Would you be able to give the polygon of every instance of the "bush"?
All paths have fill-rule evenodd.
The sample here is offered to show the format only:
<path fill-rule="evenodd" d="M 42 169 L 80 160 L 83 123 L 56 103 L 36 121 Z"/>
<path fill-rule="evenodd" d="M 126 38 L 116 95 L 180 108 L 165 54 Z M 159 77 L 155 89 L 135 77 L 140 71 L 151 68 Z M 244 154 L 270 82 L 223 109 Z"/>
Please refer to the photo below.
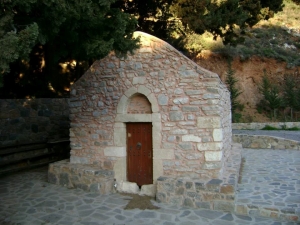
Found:
<path fill-rule="evenodd" d="M 269 78 L 267 76 L 266 71 L 264 71 L 264 75 L 263 76 L 261 85 L 259 86 L 259 90 L 262 95 L 263 95 L 263 99 L 261 103 L 259 103 L 263 106 L 267 107 L 267 108 L 271 113 L 271 119 L 273 116 L 276 120 L 277 114 L 276 116 L 276 111 L 283 106 L 283 101 L 279 94 L 279 87 L 276 85 L 270 82 Z"/>
<path fill-rule="evenodd" d="M 271 125 L 266 125 L 265 127 L 260 130 L 281 130 L 275 127 L 269 126 Z"/>
<path fill-rule="evenodd" d="M 242 110 L 244 107 L 239 101 L 237 98 L 243 92 L 239 91 L 236 87 L 236 83 L 239 81 L 234 77 L 235 72 L 232 68 L 230 59 L 228 62 L 228 69 L 226 73 L 226 78 L 225 82 L 227 85 L 228 89 L 230 93 L 231 106 L 232 118 L 232 122 L 239 122 L 236 120 L 240 120 L 241 116 L 241 114 L 237 113 L 236 110 Z"/>

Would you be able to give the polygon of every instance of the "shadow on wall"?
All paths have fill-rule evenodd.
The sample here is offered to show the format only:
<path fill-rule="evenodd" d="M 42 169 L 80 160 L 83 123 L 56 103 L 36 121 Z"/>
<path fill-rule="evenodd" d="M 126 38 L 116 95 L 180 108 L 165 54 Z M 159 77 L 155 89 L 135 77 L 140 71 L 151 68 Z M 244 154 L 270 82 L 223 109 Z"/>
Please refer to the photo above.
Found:
<path fill-rule="evenodd" d="M 28 143 L 43 142 L 52 140 L 69 139 L 69 126 L 70 128 L 68 99 L 0 99 L 0 147 L 15 145 L 20 145 Z"/>
<path fill-rule="evenodd" d="M 56 161 L 70 157 L 69 132 L 70 125 L 68 99 L 0 99 L 0 173 L 10 171 L 41 165 Z"/>

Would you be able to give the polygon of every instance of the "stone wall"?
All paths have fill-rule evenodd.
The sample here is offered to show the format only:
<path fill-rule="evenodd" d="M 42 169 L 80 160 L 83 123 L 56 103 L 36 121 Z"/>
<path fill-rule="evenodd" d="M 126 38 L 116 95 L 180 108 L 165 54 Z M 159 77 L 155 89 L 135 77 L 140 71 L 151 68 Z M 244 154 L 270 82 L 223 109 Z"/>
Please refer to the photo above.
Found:
<path fill-rule="evenodd" d="M 300 150 L 300 142 L 294 140 L 290 140 L 282 138 L 270 136 L 255 135 L 239 134 L 234 134 L 232 137 L 233 142 L 239 143 L 242 144 L 243 149 L 244 148 L 261 149 L 287 149 Z"/>
<path fill-rule="evenodd" d="M 200 180 L 180 179 L 164 177 L 159 177 L 157 184 L 157 188 L 158 192 L 156 196 L 156 201 L 160 202 L 189 207 L 198 208 L 214 209 L 215 210 L 234 211 L 234 184 L 228 184 L 224 185 L 222 180 L 218 179 L 212 179 L 206 182 Z"/>
<path fill-rule="evenodd" d="M 50 140 L 56 140 L 70 137 L 69 136 L 69 114 L 68 99 L 0 99 L 0 147 L 2 147 L 19 144 L 20 145 L 28 143 L 39 142 Z"/>
<path fill-rule="evenodd" d="M 71 141 L 71 163 L 88 164 L 96 164 L 101 168 L 115 171 L 116 181 L 127 180 L 126 169 L 126 122 L 151 122 L 153 126 L 153 181 L 162 176 L 184 177 L 195 178 L 219 178 L 221 168 L 228 156 L 227 150 L 231 148 L 230 98 L 229 93 L 217 74 L 212 73 L 200 67 L 168 44 L 159 39 L 147 34 L 137 33 L 141 37 L 142 47 L 133 55 L 129 55 L 125 58 L 119 58 L 113 53 L 101 60 L 95 62 L 90 68 L 71 88 L 70 111 L 71 127 L 70 131 Z M 136 111 L 128 111 L 128 105 L 137 93 L 147 98 L 151 105 L 151 113 L 136 113 Z"/>
<path fill-rule="evenodd" d="M 217 179 L 206 179 L 208 180 L 198 179 L 182 178 L 166 177 L 162 176 L 158 178 L 156 198 L 157 201 L 176 205 L 180 205 L 188 207 L 199 208 L 203 208 L 216 210 L 229 211 L 234 212 L 235 193 L 237 189 L 237 185 L 241 161 L 241 150 L 242 148 L 240 144 L 234 144 L 230 150 L 228 150 L 228 156 L 223 166 L 223 174 Z"/>
<path fill-rule="evenodd" d="M 86 165 L 70 164 L 68 160 L 63 160 L 49 165 L 48 178 L 48 182 L 54 184 L 60 185 L 69 188 L 76 188 L 81 189 L 85 191 L 94 192 L 102 194 L 108 194 L 113 191 L 114 179 L 114 172 L 107 170 L 101 170 L 96 166 L 90 165 Z"/>
<path fill-rule="evenodd" d="M 272 123 L 233 123 L 232 125 L 232 129 L 248 129 L 257 130 L 262 129 L 266 126 L 268 125 L 279 129 L 287 128 L 291 128 L 296 127 L 300 128 L 300 123 L 298 122 L 276 122 Z"/>

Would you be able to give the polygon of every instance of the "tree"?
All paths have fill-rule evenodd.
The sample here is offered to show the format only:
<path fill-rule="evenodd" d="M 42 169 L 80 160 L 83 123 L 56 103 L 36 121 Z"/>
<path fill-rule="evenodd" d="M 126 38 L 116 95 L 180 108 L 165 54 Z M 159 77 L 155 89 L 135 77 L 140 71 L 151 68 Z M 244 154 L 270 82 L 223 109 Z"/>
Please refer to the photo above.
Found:
<path fill-rule="evenodd" d="M 132 38 L 133 31 L 137 29 L 154 35 L 174 44 L 180 43 L 181 38 L 193 33 L 201 34 L 205 31 L 211 32 L 215 38 L 219 36 L 223 38 L 224 43 L 235 45 L 244 39 L 235 31 L 256 24 L 259 20 L 271 18 L 274 13 L 282 9 L 282 0 L 265 1 L 261 0 L 84 0 L 0 0 L 0 48 L 6 50 L 0 57 L 0 73 L 6 73 L 4 80 L 5 86 L 1 89 L 0 97 L 21 97 L 25 95 L 46 96 L 65 94 L 69 84 L 79 78 L 92 62 L 96 59 L 102 58 L 112 50 L 123 54 L 137 47 L 138 40 Z"/>
<path fill-rule="evenodd" d="M 275 13 L 282 10 L 283 4 L 282 5 L 283 0 L 266 1 L 260 0 L 174 0 L 172 11 L 177 17 L 179 17 L 184 25 L 196 33 L 201 34 L 207 31 L 211 32 L 216 39 L 219 35 L 225 44 L 230 44 L 235 45 L 244 39 L 235 31 L 237 27 L 243 30 L 248 26 L 252 26 L 261 20 L 273 17 Z"/>
<path fill-rule="evenodd" d="M 285 78 L 285 82 L 283 88 L 283 96 L 284 104 L 285 106 L 290 108 L 291 116 L 291 120 L 293 120 L 293 110 L 298 108 L 297 90 L 296 83 L 295 79 L 291 76 L 286 76 Z"/>
<path fill-rule="evenodd" d="M 262 79 L 262 83 L 259 88 L 260 93 L 263 95 L 262 105 L 263 105 L 268 109 L 271 111 L 271 119 L 273 116 L 276 120 L 276 110 L 277 110 L 283 105 L 283 101 L 281 97 L 279 95 L 279 89 L 277 85 L 273 84 L 270 82 L 268 77 L 267 76 L 266 71 L 264 71 L 264 75 Z"/>
<path fill-rule="evenodd" d="M 275 13 L 282 10 L 283 4 L 283 0 L 263 1 L 265 0 L 118 0 L 115 5 L 125 11 L 137 17 L 139 26 L 138 29 L 155 35 L 166 40 L 172 40 L 171 33 L 176 30 L 179 36 L 183 35 L 187 35 L 192 32 L 199 34 L 209 31 L 217 38 L 218 36 L 222 37 L 225 44 L 232 44 L 234 45 L 243 40 L 235 30 L 239 26 L 242 30 L 248 26 L 252 26 L 261 20 L 273 17 Z"/>
<path fill-rule="evenodd" d="M 0 70 L 2 74 L 7 74 L 3 77 L 5 85 L 2 90 L 2 93 L 15 92 L 20 92 L 13 97 L 20 97 L 26 92 L 31 95 L 41 92 L 38 96 L 43 97 L 46 88 L 46 96 L 51 92 L 48 88 L 61 91 L 73 81 L 80 76 L 76 73 L 81 72 L 92 62 L 107 55 L 110 51 L 114 50 L 118 54 L 124 54 L 138 47 L 138 40 L 133 38 L 133 32 L 135 31 L 137 23 L 134 17 L 123 12 L 119 9 L 111 6 L 116 0 L 54 0 L 50 1 L 46 0 L 0 0 L 0 47 L 5 53 L 1 55 L 0 62 Z M 62 82 L 58 82 L 63 75 L 64 71 L 67 72 Z M 31 90 L 33 86 L 39 90 Z M 65 64 L 64 68 L 58 65 Z M 10 90 L 6 89 L 10 85 Z M 24 93 L 20 93 L 23 89 Z"/>
<path fill-rule="evenodd" d="M 230 93 L 231 105 L 232 118 L 232 122 L 238 122 L 238 115 L 236 112 L 237 109 L 242 107 L 241 103 L 237 100 L 238 96 L 243 92 L 239 91 L 236 87 L 236 83 L 239 81 L 234 77 L 235 72 L 232 68 L 232 65 L 230 59 L 228 62 L 228 70 L 226 73 L 226 78 L 225 82 L 227 85 L 228 89 Z"/>

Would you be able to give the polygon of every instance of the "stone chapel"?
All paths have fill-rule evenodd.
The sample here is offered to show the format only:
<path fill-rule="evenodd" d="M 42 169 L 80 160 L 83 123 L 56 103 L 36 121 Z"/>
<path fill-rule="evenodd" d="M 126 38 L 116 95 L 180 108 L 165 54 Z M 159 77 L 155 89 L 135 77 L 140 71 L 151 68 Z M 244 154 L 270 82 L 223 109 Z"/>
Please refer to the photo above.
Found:
<path fill-rule="evenodd" d="M 232 130 L 231 125 L 230 94 L 218 75 L 202 68 L 167 43 L 155 37 L 142 32 L 135 32 L 135 36 L 140 36 L 141 47 L 132 54 L 128 54 L 126 58 L 118 58 L 113 52 L 103 59 L 96 61 L 88 70 L 71 88 L 71 96 L 69 101 L 71 126 L 70 130 L 71 152 L 70 162 L 51 164 L 49 171 L 49 181 L 63 185 L 76 187 L 90 191 L 104 190 L 105 194 L 115 187 L 120 187 L 124 182 L 134 183 L 139 187 L 152 184 L 157 192 L 157 199 L 168 202 L 172 191 L 176 192 L 176 186 L 179 181 L 187 182 L 192 181 L 192 188 L 197 189 L 197 181 L 202 181 L 204 189 L 207 182 L 213 185 L 225 184 L 222 178 L 224 164 L 230 155 Z M 173 186 L 166 195 L 158 189 L 165 186 L 167 181 L 169 186 Z M 98 180 L 99 176 L 107 181 L 104 185 Z M 159 186 L 159 182 L 163 182 L 163 186 Z M 184 196 L 180 201 L 184 203 Z"/>

